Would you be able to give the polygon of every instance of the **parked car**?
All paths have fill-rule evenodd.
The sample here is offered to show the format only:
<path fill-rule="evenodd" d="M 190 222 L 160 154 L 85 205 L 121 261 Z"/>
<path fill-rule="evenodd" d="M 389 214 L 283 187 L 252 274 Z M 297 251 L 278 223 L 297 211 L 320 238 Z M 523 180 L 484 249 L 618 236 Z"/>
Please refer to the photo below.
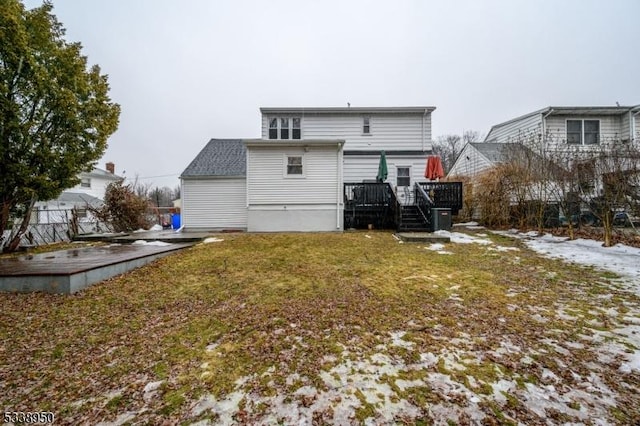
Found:
<path fill-rule="evenodd" d="M 584 225 L 589 226 L 601 226 L 601 222 L 599 218 L 590 211 L 586 210 L 578 214 L 571 215 L 570 218 L 564 216 L 560 216 L 559 218 L 561 226 L 568 226 L 570 219 L 572 226 Z"/>
<path fill-rule="evenodd" d="M 614 226 L 622 226 L 627 227 L 632 226 L 640 226 L 640 218 L 632 215 L 625 211 L 619 211 L 614 214 L 613 223 Z"/>

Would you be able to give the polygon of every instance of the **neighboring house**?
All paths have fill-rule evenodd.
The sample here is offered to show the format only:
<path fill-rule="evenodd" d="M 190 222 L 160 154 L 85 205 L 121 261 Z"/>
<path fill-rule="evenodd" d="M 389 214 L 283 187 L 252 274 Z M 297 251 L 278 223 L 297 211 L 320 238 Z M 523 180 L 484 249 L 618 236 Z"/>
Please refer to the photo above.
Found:
<path fill-rule="evenodd" d="M 474 176 L 500 159 L 499 144 L 512 143 L 520 143 L 532 147 L 543 147 L 547 150 L 555 150 L 567 147 L 577 151 L 587 150 L 596 145 L 613 142 L 631 143 L 640 142 L 640 105 L 631 107 L 627 106 L 603 107 L 548 107 L 493 126 L 487 135 L 483 143 L 489 145 L 485 148 L 481 148 L 482 143 L 465 146 L 452 167 L 449 176 L 460 175 Z"/>
<path fill-rule="evenodd" d="M 77 208 L 80 218 L 86 218 L 90 216 L 87 211 L 87 207 L 99 207 L 104 200 L 106 188 L 109 184 L 124 179 L 115 174 L 115 165 L 110 162 L 106 164 L 106 170 L 95 168 L 90 172 L 83 172 L 79 174 L 80 183 L 74 187 L 63 191 L 59 197 L 53 200 L 43 201 L 39 201 L 35 204 L 31 222 L 33 224 L 60 223 L 66 223 L 71 216 L 70 212 L 74 207 Z"/>
<path fill-rule="evenodd" d="M 246 229 L 250 231 L 334 231 L 343 229 L 343 182 L 375 181 L 381 152 L 385 150 L 389 173 L 387 180 L 401 195 L 417 181 L 424 181 L 425 162 L 432 149 L 431 126 L 431 113 L 435 107 L 348 108 L 261 108 L 261 139 L 211 140 L 181 175 L 182 189 L 182 218 L 185 229 Z"/>
<path fill-rule="evenodd" d="M 503 149 L 505 145 L 500 143 L 491 143 L 478 142 L 474 143 L 467 143 L 462 150 L 449 172 L 447 176 L 465 176 L 473 178 L 485 170 L 503 161 L 505 156 Z"/>
<path fill-rule="evenodd" d="M 514 142 L 526 143 L 533 142 L 542 138 L 546 145 L 555 144 L 566 144 L 578 146 L 584 146 L 608 142 L 623 142 L 638 141 L 640 137 L 640 105 L 632 107 L 625 106 L 605 107 L 548 107 L 505 122 L 492 127 L 486 137 L 485 142 L 505 143 Z"/>

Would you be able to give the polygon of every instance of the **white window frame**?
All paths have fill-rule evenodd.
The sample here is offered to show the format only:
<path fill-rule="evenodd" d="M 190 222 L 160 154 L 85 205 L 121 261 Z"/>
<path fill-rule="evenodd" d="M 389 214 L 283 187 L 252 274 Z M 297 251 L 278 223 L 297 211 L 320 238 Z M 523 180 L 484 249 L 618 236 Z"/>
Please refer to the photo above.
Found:
<path fill-rule="evenodd" d="M 272 140 L 298 140 L 302 139 L 302 117 L 298 116 L 268 116 L 267 119 L 267 139 Z M 293 123 L 294 119 L 298 119 L 300 124 L 299 130 L 300 132 L 300 138 L 293 139 L 293 135 L 294 127 Z M 288 128 L 287 126 L 288 133 L 288 137 L 285 139 L 282 138 L 282 132 L 283 128 L 282 123 L 283 120 L 288 120 Z M 271 138 L 271 129 L 272 131 L 271 122 L 272 120 L 276 120 L 277 125 L 276 130 L 276 139 Z"/>
<path fill-rule="evenodd" d="M 291 139 L 294 140 L 301 140 L 302 138 L 302 117 L 290 117 L 291 123 L 290 131 Z M 297 129 L 299 132 L 299 138 L 295 138 L 293 137 L 294 133 L 294 130 L 296 130 L 296 128 L 294 125 L 294 120 L 298 120 L 299 126 Z"/>
<path fill-rule="evenodd" d="M 277 117 L 268 117 L 267 120 L 267 139 L 274 140 L 280 139 L 279 138 L 280 133 L 279 130 L 279 118 Z M 271 124 L 272 120 L 276 120 L 276 125 L 275 129 L 276 133 L 276 137 L 275 139 L 271 138 L 271 131 L 272 129 Z"/>
<path fill-rule="evenodd" d="M 410 187 L 412 182 L 412 167 L 410 166 L 398 165 L 400 166 L 396 166 L 396 186 L 398 187 L 402 187 L 400 186 L 398 181 L 399 175 L 399 169 L 407 169 L 408 171 L 408 176 L 402 176 L 402 178 L 404 178 L 408 177 L 409 181 L 408 185 L 406 185 L 406 187 Z M 402 185 L 403 188 L 405 186 L 403 185 Z"/>
<path fill-rule="evenodd" d="M 82 188 L 86 188 L 91 189 L 91 178 L 81 178 L 80 187 Z"/>
<path fill-rule="evenodd" d="M 287 153 L 283 155 L 283 177 L 287 179 L 302 179 L 306 177 L 306 164 L 305 155 L 302 153 Z M 301 158 L 301 162 L 302 172 L 301 174 L 289 174 L 288 170 L 289 162 L 289 158 L 294 158 L 292 157 L 297 157 Z"/>
<path fill-rule="evenodd" d="M 570 145 L 586 146 L 597 145 L 601 144 L 602 138 L 601 123 L 601 119 L 590 119 L 570 118 L 565 119 L 565 129 L 566 143 Z M 598 140 L 596 144 L 585 144 L 585 121 L 593 121 L 598 122 Z M 568 130 L 568 121 L 577 121 L 581 123 L 580 139 L 580 143 L 570 143 L 568 135 L 569 131 Z"/>
<path fill-rule="evenodd" d="M 362 135 L 365 136 L 370 136 L 372 135 L 371 130 L 371 117 L 369 116 L 365 116 L 363 117 L 362 118 Z M 365 131 L 365 127 L 367 127 L 369 131 Z"/>

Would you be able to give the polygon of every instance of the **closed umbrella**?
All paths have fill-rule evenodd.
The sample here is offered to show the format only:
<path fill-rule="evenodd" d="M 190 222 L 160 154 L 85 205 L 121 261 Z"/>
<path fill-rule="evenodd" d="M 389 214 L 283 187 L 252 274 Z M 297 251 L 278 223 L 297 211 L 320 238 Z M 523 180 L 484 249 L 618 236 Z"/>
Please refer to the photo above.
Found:
<path fill-rule="evenodd" d="M 441 160 L 439 156 L 428 156 L 427 163 L 425 173 L 425 178 L 432 180 L 437 180 L 445 176 Z"/>
<path fill-rule="evenodd" d="M 381 151 L 380 159 L 379 164 L 378 171 L 376 179 L 379 182 L 383 182 L 387 179 L 388 173 L 385 151 Z"/>

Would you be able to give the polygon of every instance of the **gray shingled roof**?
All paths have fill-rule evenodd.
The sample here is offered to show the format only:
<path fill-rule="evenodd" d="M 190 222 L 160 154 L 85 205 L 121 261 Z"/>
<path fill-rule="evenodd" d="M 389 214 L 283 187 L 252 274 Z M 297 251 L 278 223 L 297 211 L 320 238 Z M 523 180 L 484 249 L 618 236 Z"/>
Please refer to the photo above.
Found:
<path fill-rule="evenodd" d="M 483 155 L 490 161 L 494 163 L 502 161 L 504 156 L 503 151 L 505 144 L 501 143 L 488 143 L 483 142 L 479 143 L 470 143 L 474 148 Z"/>
<path fill-rule="evenodd" d="M 83 193 L 69 192 L 64 191 L 57 199 L 58 202 L 66 202 L 76 204 L 82 204 L 86 203 L 92 206 L 98 206 L 104 203 L 103 201 L 91 195 Z"/>
<path fill-rule="evenodd" d="M 183 172 L 181 177 L 185 178 L 194 177 L 219 177 L 246 176 L 246 149 L 241 139 L 211 139 L 207 144 Z"/>

